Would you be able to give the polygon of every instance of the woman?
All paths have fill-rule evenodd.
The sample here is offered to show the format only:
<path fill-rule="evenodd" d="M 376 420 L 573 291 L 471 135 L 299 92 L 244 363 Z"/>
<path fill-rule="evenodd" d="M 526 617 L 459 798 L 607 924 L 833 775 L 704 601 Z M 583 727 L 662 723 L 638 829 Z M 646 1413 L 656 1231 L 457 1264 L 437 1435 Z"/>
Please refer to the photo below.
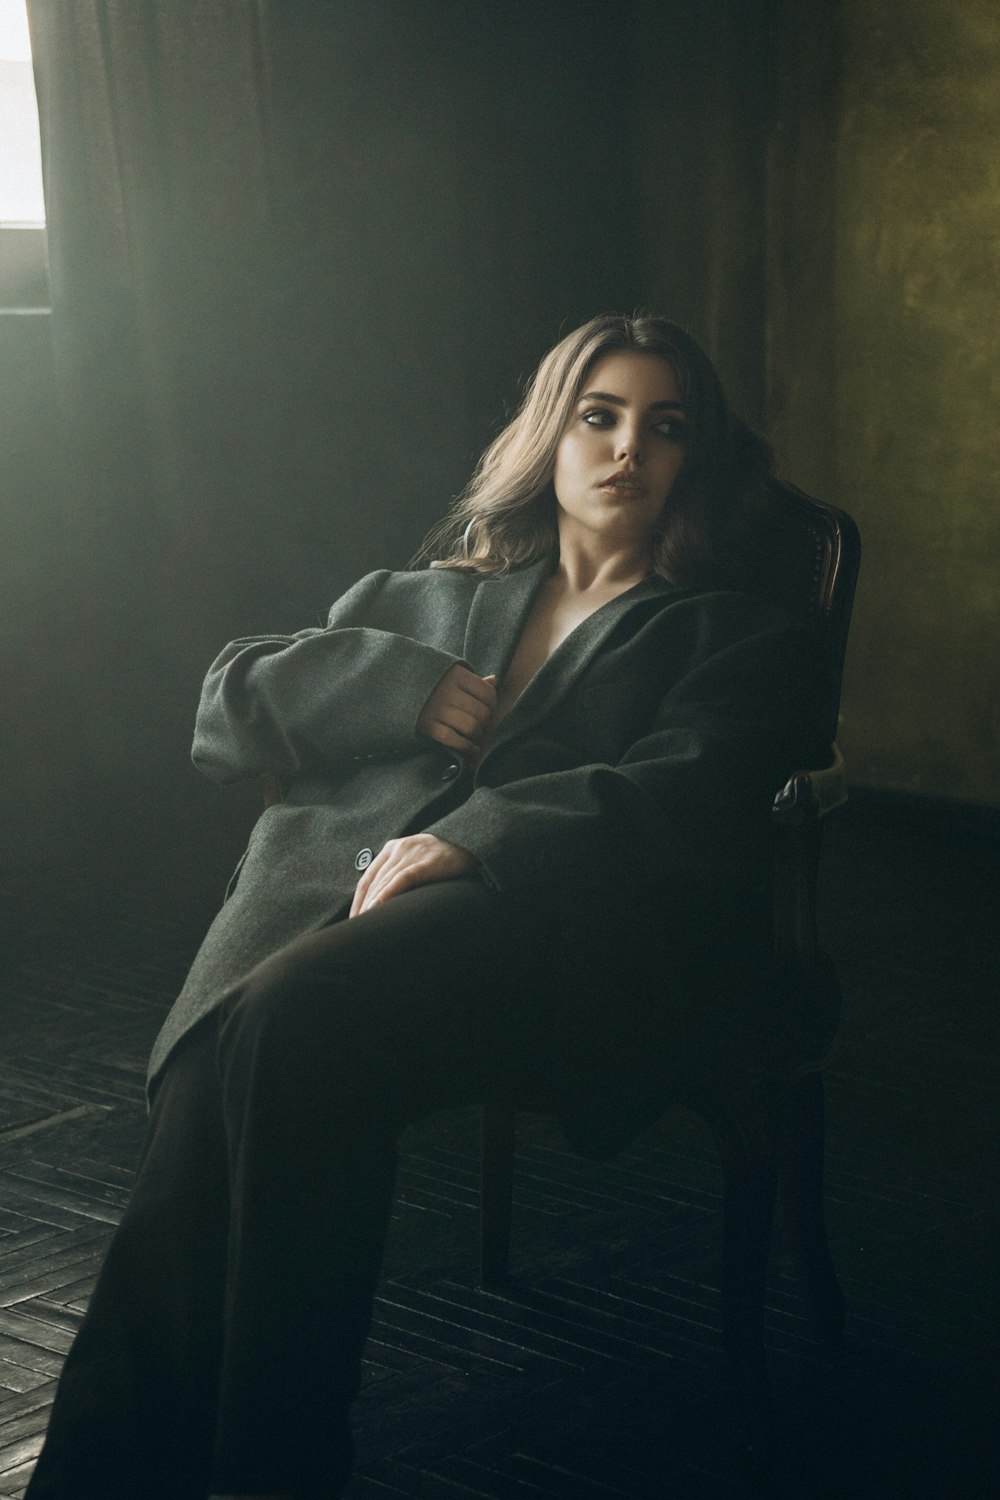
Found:
<path fill-rule="evenodd" d="M 370 574 L 333 607 L 326 629 L 233 642 L 210 669 L 199 710 L 193 758 L 209 777 L 280 776 L 285 797 L 265 812 L 150 1060 L 151 1126 L 135 1189 L 67 1365 L 28 1500 L 339 1495 L 351 1468 L 349 1423 L 391 1196 L 395 1137 L 403 1124 L 436 1109 L 494 1098 L 543 1098 L 558 1110 L 571 1143 L 593 1155 L 609 1154 L 700 1081 L 740 1067 L 774 1027 L 765 1000 L 767 807 L 785 776 L 814 755 L 816 661 L 808 634 L 763 600 L 737 589 L 741 539 L 767 476 L 767 448 L 730 415 L 709 360 L 682 330 L 660 318 L 602 317 L 569 335 L 545 358 L 518 414 L 486 453 L 462 501 L 427 543 L 440 559 L 421 571 Z"/>

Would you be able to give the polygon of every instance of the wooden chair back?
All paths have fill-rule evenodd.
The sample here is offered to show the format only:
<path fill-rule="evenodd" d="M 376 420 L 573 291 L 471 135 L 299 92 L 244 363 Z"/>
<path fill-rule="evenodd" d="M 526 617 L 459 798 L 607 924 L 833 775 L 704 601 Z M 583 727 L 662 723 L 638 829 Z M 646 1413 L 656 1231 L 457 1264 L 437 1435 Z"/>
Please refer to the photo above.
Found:
<path fill-rule="evenodd" d="M 770 483 L 768 513 L 757 538 L 750 573 L 754 589 L 815 624 L 825 651 L 829 672 L 828 736 L 831 743 L 835 740 L 848 631 L 860 560 L 860 540 L 857 527 L 849 514 L 816 500 L 789 483 L 774 480 Z"/>

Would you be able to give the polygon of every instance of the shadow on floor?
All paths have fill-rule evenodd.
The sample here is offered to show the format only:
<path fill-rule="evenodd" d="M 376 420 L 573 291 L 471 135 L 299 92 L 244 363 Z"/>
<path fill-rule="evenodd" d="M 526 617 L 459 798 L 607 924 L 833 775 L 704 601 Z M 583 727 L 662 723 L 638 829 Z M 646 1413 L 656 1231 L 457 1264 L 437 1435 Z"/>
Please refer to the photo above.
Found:
<path fill-rule="evenodd" d="M 829 1077 L 828 1209 L 833 1250 L 849 1301 L 851 1348 L 836 1368 L 808 1338 L 788 1269 L 777 1246 L 768 1296 L 768 1343 L 777 1400 L 773 1433 L 749 1455 L 734 1443 L 720 1344 L 716 1281 L 721 1178 L 705 1126 L 678 1110 L 611 1163 L 593 1165 L 571 1155 L 549 1119 L 523 1115 L 519 1127 L 512 1286 L 503 1298 L 475 1289 L 473 1271 L 477 1202 L 476 1120 L 468 1111 L 436 1117 L 407 1132 L 388 1252 L 357 1414 L 358 1468 L 350 1500 L 578 1497 L 697 1500 L 709 1497 L 982 1498 L 997 1493 L 996 1177 L 1000 856 L 993 828 L 923 818 L 864 800 L 831 830 L 823 880 L 827 941 L 845 980 L 841 1041 Z M 196 945 L 203 913 L 175 900 L 168 912 L 126 890 L 110 895 L 82 875 L 37 904 L 26 886 L 11 883 L 6 907 L 12 921 L 0 1072 L 0 1497 L 21 1497 L 40 1438 L 57 1374 L 126 1194 L 143 1129 L 142 1077 L 147 1049 Z"/>

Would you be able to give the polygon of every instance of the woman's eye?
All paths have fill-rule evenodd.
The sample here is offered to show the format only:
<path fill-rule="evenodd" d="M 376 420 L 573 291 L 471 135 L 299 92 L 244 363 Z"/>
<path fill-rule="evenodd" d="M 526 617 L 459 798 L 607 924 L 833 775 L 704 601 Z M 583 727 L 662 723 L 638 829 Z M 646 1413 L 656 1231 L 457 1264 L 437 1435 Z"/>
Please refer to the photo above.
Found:
<path fill-rule="evenodd" d="M 614 419 L 611 413 L 603 409 L 591 409 L 583 413 L 582 419 L 586 424 L 596 427 L 606 427 L 612 424 Z"/>
<path fill-rule="evenodd" d="M 685 424 L 675 419 L 666 419 L 656 424 L 655 430 L 672 441 L 683 441 L 686 436 Z"/>

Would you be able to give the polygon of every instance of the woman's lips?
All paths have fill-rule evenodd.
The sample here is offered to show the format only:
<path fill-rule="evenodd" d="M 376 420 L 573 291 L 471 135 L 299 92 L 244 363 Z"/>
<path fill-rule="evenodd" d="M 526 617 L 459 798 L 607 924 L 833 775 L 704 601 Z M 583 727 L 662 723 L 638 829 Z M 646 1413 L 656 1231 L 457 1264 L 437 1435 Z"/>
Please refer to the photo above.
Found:
<path fill-rule="evenodd" d="M 645 492 L 645 488 L 637 481 L 620 477 L 613 477 L 601 483 L 599 488 L 628 496 L 642 496 Z"/>

